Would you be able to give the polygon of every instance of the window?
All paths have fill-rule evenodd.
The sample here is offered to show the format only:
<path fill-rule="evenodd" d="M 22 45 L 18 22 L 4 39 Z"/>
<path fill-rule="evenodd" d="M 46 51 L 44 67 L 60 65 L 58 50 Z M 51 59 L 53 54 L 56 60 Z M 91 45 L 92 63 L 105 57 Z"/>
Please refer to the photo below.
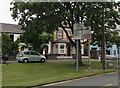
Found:
<path fill-rule="evenodd" d="M 22 52 L 18 52 L 18 56 L 21 56 L 23 53 Z"/>
<path fill-rule="evenodd" d="M 65 45 L 60 45 L 60 53 L 65 53 Z"/>
<path fill-rule="evenodd" d="M 58 45 L 55 45 L 55 53 L 58 53 Z"/>
<path fill-rule="evenodd" d="M 11 40 L 14 41 L 14 34 L 12 32 L 10 35 Z"/>
<path fill-rule="evenodd" d="M 58 33 L 57 37 L 58 39 L 62 39 L 62 29 L 58 29 Z"/>
<path fill-rule="evenodd" d="M 29 55 L 31 54 L 28 52 L 24 52 L 24 54 Z"/>
<path fill-rule="evenodd" d="M 116 55 L 116 50 L 114 50 L 114 55 Z"/>
<path fill-rule="evenodd" d="M 30 52 L 32 56 L 33 55 L 41 55 L 36 52 Z"/>
<path fill-rule="evenodd" d="M 71 36 L 71 31 L 69 30 L 67 30 L 68 35 Z"/>
<path fill-rule="evenodd" d="M 65 54 L 66 52 L 66 47 L 65 49 L 66 45 L 67 44 L 61 43 L 56 43 L 54 46 L 54 53 L 57 54 Z"/>

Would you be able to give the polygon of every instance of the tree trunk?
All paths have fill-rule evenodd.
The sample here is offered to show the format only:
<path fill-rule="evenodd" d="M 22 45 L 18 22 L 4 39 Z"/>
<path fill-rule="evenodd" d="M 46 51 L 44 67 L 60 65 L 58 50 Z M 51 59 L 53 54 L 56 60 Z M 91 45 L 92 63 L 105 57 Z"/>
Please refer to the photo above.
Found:
<path fill-rule="evenodd" d="M 105 64 L 106 60 L 106 48 L 105 35 L 105 26 L 104 25 L 105 23 L 104 18 L 105 20 L 104 15 L 105 15 L 104 12 L 104 5 L 103 7 L 103 11 L 102 22 L 103 20 L 102 29 L 102 35 L 103 33 L 102 42 L 102 66 L 104 67 L 102 67 L 104 71 L 106 68 L 106 62 Z"/>

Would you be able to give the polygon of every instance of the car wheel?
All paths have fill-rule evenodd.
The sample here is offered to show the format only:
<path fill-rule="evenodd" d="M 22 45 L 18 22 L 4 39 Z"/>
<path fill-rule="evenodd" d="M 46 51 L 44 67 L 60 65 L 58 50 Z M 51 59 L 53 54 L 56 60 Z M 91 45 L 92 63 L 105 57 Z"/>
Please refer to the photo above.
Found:
<path fill-rule="evenodd" d="M 41 60 L 42 64 L 43 63 L 46 61 L 43 57 Z"/>
<path fill-rule="evenodd" d="M 28 59 L 24 59 L 23 61 L 24 63 L 28 63 L 30 61 Z"/>

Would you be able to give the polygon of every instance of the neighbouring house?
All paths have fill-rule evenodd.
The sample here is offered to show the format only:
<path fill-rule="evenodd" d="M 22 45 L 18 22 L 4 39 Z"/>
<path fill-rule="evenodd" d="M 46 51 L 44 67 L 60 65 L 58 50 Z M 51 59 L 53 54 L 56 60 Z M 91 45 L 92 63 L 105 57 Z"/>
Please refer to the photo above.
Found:
<path fill-rule="evenodd" d="M 1 23 L 0 24 L 0 34 L 3 33 L 7 33 L 10 37 L 13 42 L 15 42 L 19 37 L 20 39 L 21 34 L 22 36 L 23 30 L 21 30 L 21 26 L 15 24 Z M 27 45 L 24 43 L 19 43 L 18 51 L 19 49 L 19 51 L 22 50 L 28 50 L 28 48 L 24 48 L 22 47 Z M 31 47 L 30 45 L 29 47 Z"/>
<path fill-rule="evenodd" d="M 20 36 L 23 32 L 24 31 L 22 31 L 20 26 L 14 24 L 0 23 L 0 33 L 6 33 L 10 36 L 11 40 L 15 42 Z"/>
<path fill-rule="evenodd" d="M 111 47 L 106 49 L 106 54 L 111 55 L 113 55 L 117 57 L 118 58 L 120 58 L 120 47 L 118 48 L 116 44 L 113 44 Z M 92 46 L 91 44 L 91 56 L 93 56 L 95 58 L 99 57 L 100 55 L 99 54 L 100 52 L 98 51 L 102 50 L 96 45 L 97 46 Z M 119 33 L 118 36 L 120 36 L 120 26 L 119 24 L 117 28 L 115 31 L 117 31 Z M 93 53 L 94 51 L 94 55 Z M 97 57 L 95 57 L 96 55 Z M 118 51 L 118 49 L 119 49 L 119 50 Z M 96 53 L 96 54 L 95 55 L 95 53 Z"/>
<path fill-rule="evenodd" d="M 113 44 L 111 48 L 109 48 L 110 55 L 114 55 L 118 58 L 120 58 L 120 47 L 117 47 L 117 45 Z M 119 25 L 117 29 L 114 31 L 117 31 L 119 33 L 118 36 L 120 36 L 120 25 Z M 119 50 L 118 51 L 118 49 L 119 49 Z"/>

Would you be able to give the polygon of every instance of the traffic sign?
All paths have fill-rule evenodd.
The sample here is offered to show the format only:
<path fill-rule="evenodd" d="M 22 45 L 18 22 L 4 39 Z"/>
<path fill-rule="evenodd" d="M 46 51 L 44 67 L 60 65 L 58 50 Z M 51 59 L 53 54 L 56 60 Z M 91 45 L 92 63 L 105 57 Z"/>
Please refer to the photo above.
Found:
<path fill-rule="evenodd" d="M 73 36 L 75 40 L 86 39 L 91 39 L 91 28 L 89 27 L 85 27 L 84 24 L 74 24 L 74 32 Z"/>

